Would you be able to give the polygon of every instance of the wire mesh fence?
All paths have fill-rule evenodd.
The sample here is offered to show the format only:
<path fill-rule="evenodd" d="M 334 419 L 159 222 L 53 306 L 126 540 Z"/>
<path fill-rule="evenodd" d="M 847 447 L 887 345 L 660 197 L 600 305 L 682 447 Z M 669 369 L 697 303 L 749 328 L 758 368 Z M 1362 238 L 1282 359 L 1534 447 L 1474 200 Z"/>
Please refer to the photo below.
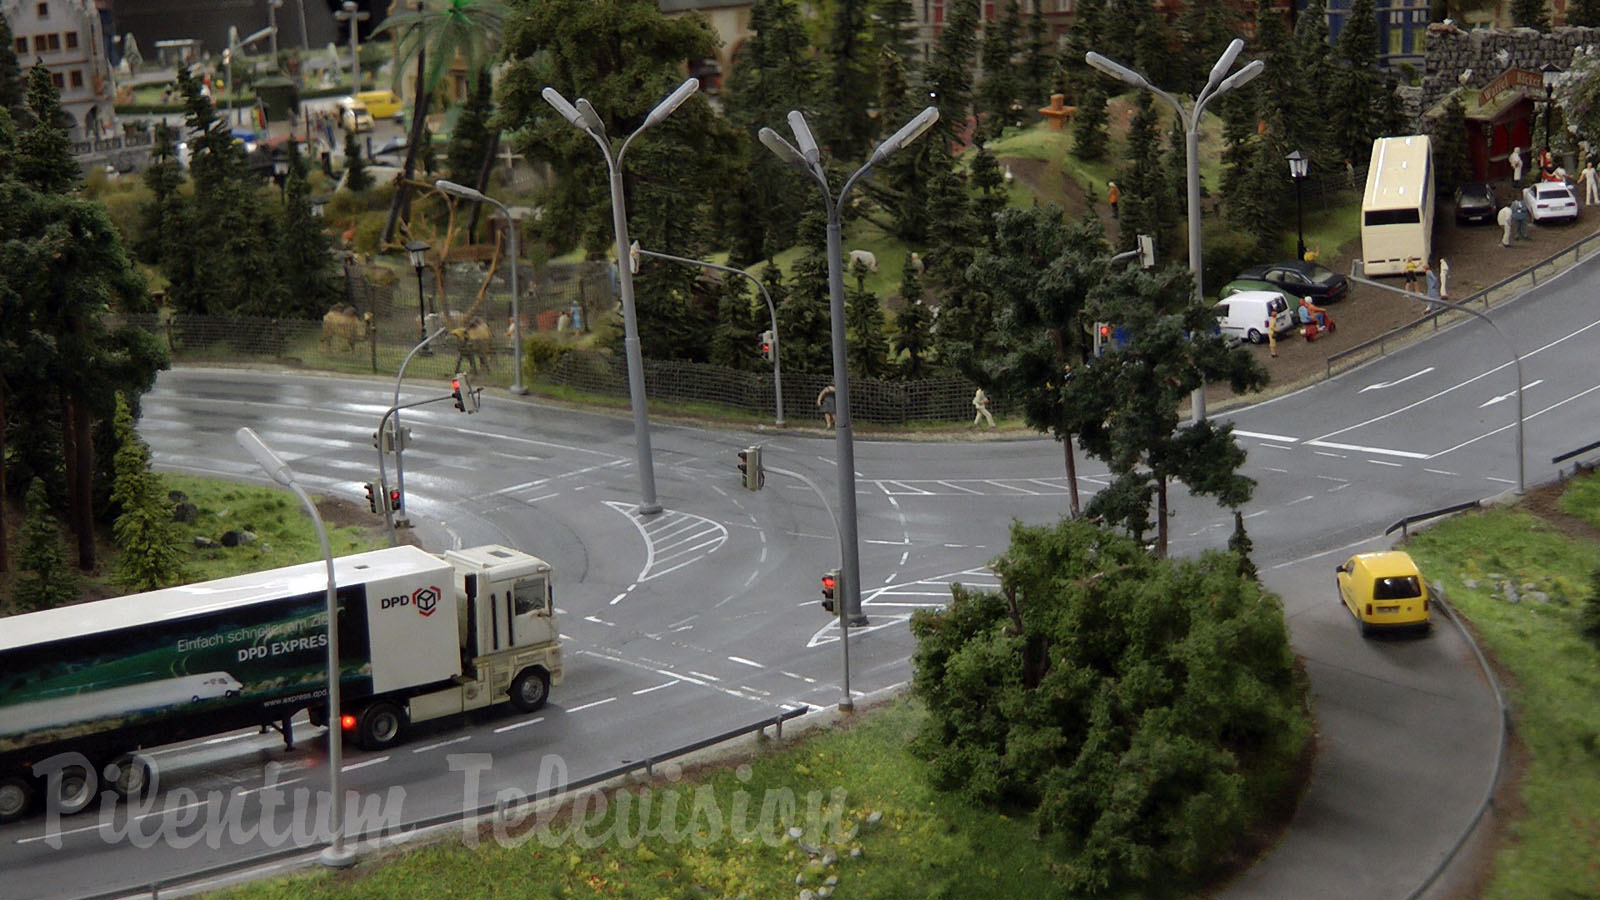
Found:
<path fill-rule="evenodd" d="M 265 362 L 317 370 L 393 376 L 421 339 L 425 313 L 438 311 L 447 334 L 413 357 L 406 369 L 408 379 L 447 378 L 459 371 L 471 374 L 476 384 L 511 385 L 514 373 L 509 289 L 505 275 L 471 263 L 447 266 L 442 278 L 425 268 L 420 293 L 415 273 L 346 261 L 342 301 L 321 320 L 163 314 L 124 316 L 123 321 L 160 336 L 175 361 L 195 363 Z M 645 390 L 651 402 L 714 406 L 767 418 L 777 415 L 773 374 L 671 360 L 644 360 Z M 559 323 L 569 331 L 586 330 L 594 316 L 613 308 L 609 268 L 604 263 L 524 268 L 518 276 L 527 280 L 521 310 L 524 334 L 554 333 Z M 962 377 L 904 380 L 851 379 L 852 415 L 856 421 L 885 425 L 956 421 L 972 417 L 975 385 Z M 628 396 L 626 364 L 621 355 L 602 350 L 573 349 L 538 371 L 525 371 L 525 380 L 604 397 Z M 828 372 L 784 372 L 782 378 L 785 422 L 821 421 L 817 396 L 833 380 Z"/>

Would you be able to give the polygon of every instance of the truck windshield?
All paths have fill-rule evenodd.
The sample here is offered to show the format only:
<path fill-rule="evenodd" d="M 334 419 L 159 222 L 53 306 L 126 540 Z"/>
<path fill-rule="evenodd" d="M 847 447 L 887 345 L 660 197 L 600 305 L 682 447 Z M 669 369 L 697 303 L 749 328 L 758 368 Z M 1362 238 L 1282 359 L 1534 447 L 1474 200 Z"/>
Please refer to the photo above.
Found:
<path fill-rule="evenodd" d="M 514 611 L 517 616 L 532 614 L 547 614 L 545 579 L 536 578 L 517 582 L 513 588 L 514 604 Z"/>

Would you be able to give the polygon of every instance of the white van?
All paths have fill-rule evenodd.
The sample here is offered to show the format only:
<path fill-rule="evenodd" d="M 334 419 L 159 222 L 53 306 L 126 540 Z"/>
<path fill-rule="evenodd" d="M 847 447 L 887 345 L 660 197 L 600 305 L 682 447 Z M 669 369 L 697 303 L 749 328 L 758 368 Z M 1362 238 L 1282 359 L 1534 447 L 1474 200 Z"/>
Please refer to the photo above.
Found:
<path fill-rule="evenodd" d="M 1229 295 L 1213 307 L 1220 331 L 1224 334 L 1244 339 L 1254 343 L 1266 342 L 1268 330 L 1279 335 L 1294 328 L 1294 321 L 1287 301 L 1282 294 L 1272 291 L 1243 291 Z"/>

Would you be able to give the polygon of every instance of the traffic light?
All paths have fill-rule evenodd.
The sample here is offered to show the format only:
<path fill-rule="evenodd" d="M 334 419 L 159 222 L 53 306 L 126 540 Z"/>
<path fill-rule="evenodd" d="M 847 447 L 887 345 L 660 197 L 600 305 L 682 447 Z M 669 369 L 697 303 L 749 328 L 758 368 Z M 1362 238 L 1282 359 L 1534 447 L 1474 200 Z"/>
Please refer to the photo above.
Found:
<path fill-rule="evenodd" d="M 378 500 L 378 496 L 381 490 L 380 486 L 374 482 L 367 482 L 364 486 L 370 509 L 373 513 L 379 512 Z"/>
<path fill-rule="evenodd" d="M 775 360 L 775 333 L 771 330 L 766 330 L 761 336 L 761 348 L 764 358 L 770 362 Z"/>
<path fill-rule="evenodd" d="M 388 492 L 389 510 L 399 510 L 400 506 L 400 490 L 397 488 L 391 488 Z"/>
<path fill-rule="evenodd" d="M 478 411 L 479 403 L 477 395 L 470 383 L 466 374 L 458 372 L 453 378 L 451 383 L 453 400 L 458 410 L 469 414 Z"/>
<path fill-rule="evenodd" d="M 750 446 L 738 452 L 738 468 L 741 473 L 743 486 L 752 491 L 759 490 L 764 484 L 764 471 L 761 461 L 761 446 Z"/>
<path fill-rule="evenodd" d="M 1112 337 L 1112 332 L 1110 324 L 1105 322 L 1095 322 L 1094 339 L 1094 355 L 1097 357 L 1103 354 L 1106 347 L 1110 342 Z"/>
<path fill-rule="evenodd" d="M 833 569 L 821 576 L 821 585 L 822 597 L 821 604 L 824 610 L 833 614 L 836 610 L 835 596 L 839 573 L 839 569 Z"/>

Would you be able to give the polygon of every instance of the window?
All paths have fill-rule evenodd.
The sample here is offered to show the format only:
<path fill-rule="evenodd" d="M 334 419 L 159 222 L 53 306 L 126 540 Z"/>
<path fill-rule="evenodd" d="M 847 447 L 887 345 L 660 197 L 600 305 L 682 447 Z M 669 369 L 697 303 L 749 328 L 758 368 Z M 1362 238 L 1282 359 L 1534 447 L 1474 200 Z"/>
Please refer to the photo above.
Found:
<path fill-rule="evenodd" d="M 1364 216 L 1364 224 L 1368 226 L 1397 225 L 1406 224 L 1419 224 L 1421 220 L 1419 211 L 1413 208 L 1405 209 L 1377 210 L 1367 211 Z"/>
<path fill-rule="evenodd" d="M 68 50 L 73 50 L 78 48 L 79 39 L 78 38 L 78 33 L 74 32 L 70 32 L 65 34 L 65 45 Z"/>
<path fill-rule="evenodd" d="M 46 36 L 48 47 L 50 51 L 59 51 L 61 48 L 61 35 L 52 33 Z"/>
<path fill-rule="evenodd" d="M 36 7 L 37 17 L 41 19 L 49 18 L 49 7 L 47 2 L 39 2 Z"/>
<path fill-rule="evenodd" d="M 28 41 L 26 37 L 19 37 L 15 39 L 15 52 L 20 56 L 26 56 L 28 51 Z"/>
<path fill-rule="evenodd" d="M 70 72 L 70 84 L 73 89 L 81 89 L 84 84 L 83 71 L 75 69 Z"/>
<path fill-rule="evenodd" d="M 514 604 L 514 613 L 518 616 L 533 614 L 544 614 L 546 607 L 546 582 L 542 579 L 534 579 L 516 583 L 513 590 Z"/>
<path fill-rule="evenodd" d="M 1373 595 L 1373 600 L 1387 600 L 1415 598 L 1421 596 L 1420 582 L 1417 576 L 1377 577 L 1374 582 Z"/>
<path fill-rule="evenodd" d="M 35 35 L 33 40 L 34 52 L 39 53 L 45 52 L 47 47 L 46 35 Z"/>
<path fill-rule="evenodd" d="M 64 88 L 65 84 L 63 75 L 58 72 L 51 72 L 51 80 L 53 85 L 58 91 Z"/>

